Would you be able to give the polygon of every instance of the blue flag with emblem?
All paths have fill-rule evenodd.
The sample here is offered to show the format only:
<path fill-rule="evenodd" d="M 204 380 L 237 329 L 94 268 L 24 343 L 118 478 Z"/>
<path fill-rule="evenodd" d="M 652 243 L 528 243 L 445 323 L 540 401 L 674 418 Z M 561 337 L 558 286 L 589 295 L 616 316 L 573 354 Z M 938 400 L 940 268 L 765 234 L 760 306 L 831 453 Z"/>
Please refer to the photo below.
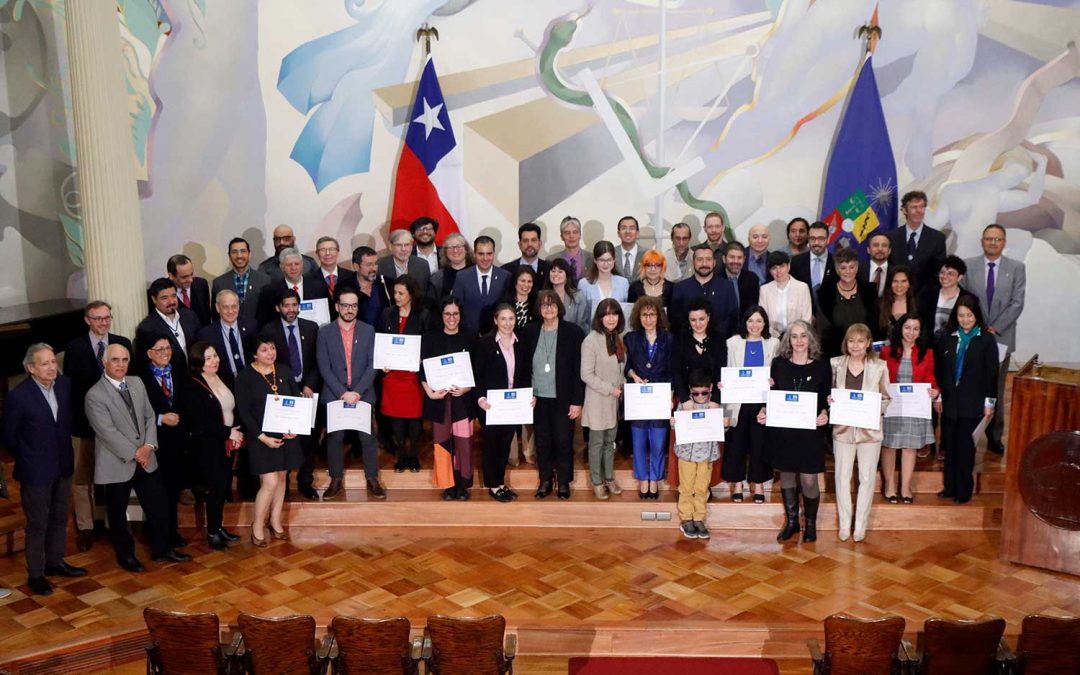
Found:
<path fill-rule="evenodd" d="M 829 248 L 834 251 L 839 247 L 850 247 L 858 251 L 862 260 L 868 259 L 867 250 L 870 236 L 876 232 L 887 232 L 897 227 L 897 179 L 895 162 L 872 64 L 872 56 L 867 55 L 860 66 L 856 81 L 843 110 L 839 127 L 828 159 L 821 204 L 821 219 L 829 226 Z"/>

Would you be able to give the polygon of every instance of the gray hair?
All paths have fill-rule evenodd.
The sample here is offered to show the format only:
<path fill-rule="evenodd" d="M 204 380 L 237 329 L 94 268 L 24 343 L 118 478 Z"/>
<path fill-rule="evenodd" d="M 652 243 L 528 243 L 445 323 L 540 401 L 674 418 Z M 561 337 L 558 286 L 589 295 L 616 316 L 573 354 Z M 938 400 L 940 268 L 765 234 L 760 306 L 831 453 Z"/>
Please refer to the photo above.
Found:
<path fill-rule="evenodd" d="M 302 258 L 302 255 L 298 248 L 294 247 L 290 247 L 282 250 L 278 256 L 279 264 L 283 264 L 288 258 L 293 257 Z"/>
<path fill-rule="evenodd" d="M 785 327 L 780 338 L 777 354 L 779 357 L 790 360 L 793 354 L 793 350 L 791 342 L 791 329 L 798 326 L 806 330 L 808 338 L 808 355 L 811 360 L 819 358 L 821 354 L 821 347 L 819 339 L 816 332 L 813 328 L 810 323 L 804 320 L 799 319 L 791 322 Z"/>
<path fill-rule="evenodd" d="M 223 296 L 227 296 L 230 295 L 234 297 L 239 301 L 239 296 L 237 292 L 233 290 L 229 289 L 221 289 L 215 297 L 215 304 L 221 302 Z"/>
<path fill-rule="evenodd" d="M 413 241 L 412 234 L 408 230 L 404 229 L 399 229 L 391 232 L 389 236 L 389 241 L 391 245 L 398 243 L 398 241 L 404 237 L 408 237 L 409 241 Z"/>
<path fill-rule="evenodd" d="M 30 345 L 23 360 L 23 364 L 24 368 L 28 367 L 34 363 L 36 354 L 41 351 L 52 351 L 55 355 L 55 351 L 52 346 L 47 343 L 39 342 Z"/>
<path fill-rule="evenodd" d="M 577 226 L 580 232 L 581 228 L 581 224 L 579 220 L 575 217 L 571 216 L 567 216 L 561 220 L 559 229 L 560 235 L 564 233 L 567 226 L 573 224 Z"/>
<path fill-rule="evenodd" d="M 465 253 L 465 262 L 467 267 L 473 265 L 475 261 L 472 249 L 465 236 L 456 232 L 448 235 L 445 239 L 441 247 L 439 246 L 438 265 L 441 269 L 450 266 L 446 251 L 448 246 L 453 245 L 453 242 L 459 240 L 464 247 Z"/>

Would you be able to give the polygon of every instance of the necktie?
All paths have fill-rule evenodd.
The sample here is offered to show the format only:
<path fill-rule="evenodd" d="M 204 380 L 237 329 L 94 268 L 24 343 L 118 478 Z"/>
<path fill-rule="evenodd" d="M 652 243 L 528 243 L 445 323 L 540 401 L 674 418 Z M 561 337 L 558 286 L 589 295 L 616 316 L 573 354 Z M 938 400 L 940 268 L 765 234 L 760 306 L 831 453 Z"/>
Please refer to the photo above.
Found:
<path fill-rule="evenodd" d="M 489 289 L 488 282 L 488 275 L 483 273 L 482 277 L 482 281 L 481 288 L 482 296 L 486 298 Z"/>
<path fill-rule="evenodd" d="M 228 337 L 230 350 L 232 354 L 232 360 L 231 367 L 234 375 L 239 371 L 243 364 L 242 356 L 240 350 L 239 345 L 234 328 L 230 328 Z"/>
<path fill-rule="evenodd" d="M 909 261 L 914 259 L 915 254 L 917 246 L 916 236 L 915 232 L 912 232 L 909 237 L 907 244 L 907 252 Z"/>
<path fill-rule="evenodd" d="M 812 276 L 812 286 L 814 290 L 817 290 L 822 281 L 822 267 L 820 259 L 817 256 L 812 258 L 813 263 Z"/>
<path fill-rule="evenodd" d="M 989 262 L 988 267 L 986 288 L 987 304 L 987 311 L 989 311 L 993 301 L 995 290 L 995 285 L 996 279 L 995 270 L 996 262 Z"/>
<path fill-rule="evenodd" d="M 163 375 L 160 379 L 160 382 L 162 390 L 167 399 L 171 402 L 172 396 L 170 388 L 168 382 L 167 377 Z"/>
<path fill-rule="evenodd" d="M 568 258 L 569 265 L 571 269 L 571 272 L 574 276 L 576 280 L 577 277 L 577 267 L 576 256 Z"/>
<path fill-rule="evenodd" d="M 327 281 L 330 294 L 333 295 L 336 283 L 336 274 L 327 275 Z"/>
<path fill-rule="evenodd" d="M 882 290 L 881 284 L 883 275 L 882 272 L 882 268 L 879 264 L 876 268 L 873 279 L 873 283 L 877 289 L 878 293 L 880 294 Z"/>
<path fill-rule="evenodd" d="M 99 373 L 103 370 L 103 365 L 102 361 L 104 356 L 105 350 L 105 341 L 100 339 L 97 343 L 96 356 L 96 364 Z"/>
<path fill-rule="evenodd" d="M 185 307 L 190 308 L 190 299 L 187 288 L 181 288 L 181 298 L 183 303 Z"/>
<path fill-rule="evenodd" d="M 294 284 L 292 287 L 292 290 L 298 294 L 300 293 L 298 284 Z"/>
<path fill-rule="evenodd" d="M 137 433 L 137 440 L 140 427 L 133 404 L 133 400 L 126 381 L 121 381 L 119 387 L 119 391 L 122 399 L 128 411 Z"/>
<path fill-rule="evenodd" d="M 631 268 L 631 254 L 627 251 L 624 258 L 623 276 L 629 279 L 632 275 Z"/>
<path fill-rule="evenodd" d="M 290 366 L 293 371 L 294 377 L 299 379 L 302 375 L 302 362 L 297 338 L 295 332 L 296 325 L 287 326 L 289 330 L 288 341 L 288 345 Z"/>

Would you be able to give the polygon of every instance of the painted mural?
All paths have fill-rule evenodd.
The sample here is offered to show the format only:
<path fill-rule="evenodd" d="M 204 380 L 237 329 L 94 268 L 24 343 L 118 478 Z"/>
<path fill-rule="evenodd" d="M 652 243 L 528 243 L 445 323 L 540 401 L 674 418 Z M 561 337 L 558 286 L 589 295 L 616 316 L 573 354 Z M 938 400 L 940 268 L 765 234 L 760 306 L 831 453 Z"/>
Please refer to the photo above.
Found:
<path fill-rule="evenodd" d="M 932 197 L 926 222 L 949 233 L 951 250 L 965 257 L 977 255 L 981 226 L 996 221 L 1009 227 L 1006 254 L 1027 262 L 1027 302 L 1018 337 L 1017 358 L 1080 361 L 1080 340 L 1060 338 L 1080 331 L 1075 294 L 1080 285 L 1080 52 L 1080 0 L 665 0 L 598 0 L 228 0 L 128 0 L 118 3 L 128 74 L 133 144 L 140 184 L 149 276 L 158 276 L 171 252 L 186 251 L 207 275 L 225 269 L 224 244 L 234 234 L 245 234 L 256 249 L 271 250 L 267 231 L 288 222 L 309 250 L 319 235 L 336 235 L 346 248 L 363 243 L 384 247 L 396 164 L 424 55 L 414 36 L 421 23 L 438 28 L 433 54 L 464 161 L 467 196 L 466 234 L 492 234 L 510 258 L 517 224 L 533 219 L 545 228 L 546 253 L 558 250 L 557 223 L 568 214 L 582 219 L 586 242 L 614 237 L 615 221 L 625 213 L 639 217 L 645 243 L 662 242 L 672 223 L 686 221 L 698 232 L 704 211 L 721 208 L 738 237 L 756 222 L 769 224 L 774 241 L 783 241 L 783 223 L 795 215 L 818 218 L 826 160 L 865 45 L 856 32 L 876 10 L 883 33 L 872 62 L 896 163 L 898 190 L 923 189 Z M 11 44 L 37 45 L 47 76 L 30 78 L 10 47 L 3 52 L 8 126 L 33 124 L 34 134 L 3 129 L 3 256 L 0 301 L 8 302 L 38 293 L 38 259 L 63 267 L 63 281 L 40 287 L 53 297 L 79 291 L 77 201 L 65 210 L 74 164 L 63 114 L 62 1 L 0 0 L 0 21 Z M 15 190 L 13 169 L 56 177 Z"/>

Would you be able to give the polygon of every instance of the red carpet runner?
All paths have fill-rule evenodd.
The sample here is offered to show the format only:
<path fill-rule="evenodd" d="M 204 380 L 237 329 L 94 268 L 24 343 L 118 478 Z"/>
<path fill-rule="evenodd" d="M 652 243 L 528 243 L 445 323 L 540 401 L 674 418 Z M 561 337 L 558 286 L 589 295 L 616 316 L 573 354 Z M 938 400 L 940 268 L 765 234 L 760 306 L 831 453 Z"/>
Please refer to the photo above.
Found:
<path fill-rule="evenodd" d="M 764 658 L 667 657 L 574 657 L 569 660 L 568 675 L 779 675 L 778 665 L 772 660 Z"/>

